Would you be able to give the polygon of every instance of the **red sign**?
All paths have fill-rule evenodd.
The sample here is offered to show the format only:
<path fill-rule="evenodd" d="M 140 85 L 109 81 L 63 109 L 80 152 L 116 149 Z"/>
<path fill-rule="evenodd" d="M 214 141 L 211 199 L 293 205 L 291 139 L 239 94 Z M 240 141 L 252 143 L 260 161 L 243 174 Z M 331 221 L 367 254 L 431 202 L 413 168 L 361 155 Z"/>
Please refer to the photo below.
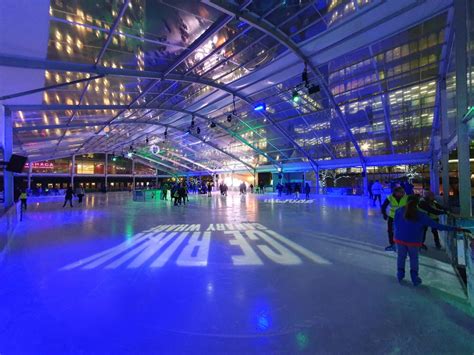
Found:
<path fill-rule="evenodd" d="M 33 162 L 32 164 L 32 168 L 35 169 L 54 169 L 54 163 L 50 162 Z M 26 163 L 25 166 L 25 168 L 29 168 L 29 163 Z"/>

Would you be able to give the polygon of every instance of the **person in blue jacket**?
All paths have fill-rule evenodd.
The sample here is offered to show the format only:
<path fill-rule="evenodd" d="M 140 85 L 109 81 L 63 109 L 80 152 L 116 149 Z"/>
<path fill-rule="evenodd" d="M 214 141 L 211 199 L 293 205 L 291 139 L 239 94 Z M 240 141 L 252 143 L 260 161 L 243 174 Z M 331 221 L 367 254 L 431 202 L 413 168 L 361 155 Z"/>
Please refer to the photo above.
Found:
<path fill-rule="evenodd" d="M 410 258 L 410 273 L 412 282 L 416 286 L 420 285 L 422 281 L 418 274 L 418 256 L 419 250 L 422 246 L 424 231 L 426 227 L 435 228 L 439 230 L 465 232 L 469 232 L 469 230 L 437 223 L 426 214 L 418 210 L 418 196 L 412 195 L 408 197 L 406 206 L 398 209 L 395 214 L 394 223 L 394 240 L 397 245 L 397 251 L 398 255 L 397 260 L 397 277 L 400 283 L 404 279 L 405 273 L 405 263 L 408 254 Z"/>

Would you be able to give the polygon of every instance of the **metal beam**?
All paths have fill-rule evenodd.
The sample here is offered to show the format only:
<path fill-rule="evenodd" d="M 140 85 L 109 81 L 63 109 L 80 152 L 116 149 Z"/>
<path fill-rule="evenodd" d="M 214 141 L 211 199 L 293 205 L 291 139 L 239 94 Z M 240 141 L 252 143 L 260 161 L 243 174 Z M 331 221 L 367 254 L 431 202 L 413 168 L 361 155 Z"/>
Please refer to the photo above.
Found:
<path fill-rule="evenodd" d="M 138 160 L 140 161 L 141 159 L 153 162 L 154 163 L 165 167 L 167 169 L 160 168 L 161 170 L 166 172 L 174 176 L 178 176 L 177 174 L 172 171 L 178 171 L 179 173 L 179 170 L 162 162 L 148 157 L 140 154 L 135 154 L 135 157 L 139 158 Z"/>
<path fill-rule="evenodd" d="M 195 83 L 212 87 L 230 94 L 241 100 L 253 108 L 253 101 L 244 95 L 224 84 L 219 84 L 207 79 L 188 75 L 174 74 L 170 74 L 164 77 L 163 73 L 148 71 L 141 71 L 129 69 L 122 69 L 96 66 L 96 67 L 85 64 L 60 62 L 47 60 L 0 55 L 0 66 L 5 66 L 26 68 L 47 70 L 64 71 L 93 73 L 114 76 L 155 79 L 162 79 Z M 260 111 L 259 114 L 265 118 L 275 126 L 292 144 L 299 151 L 316 166 L 317 162 L 303 149 L 299 146 L 287 132 L 282 128 L 268 115 Z M 142 94 L 137 97 L 128 107 L 134 109 L 133 104 L 147 92 L 147 88 Z M 118 117 L 122 112 L 115 116 Z"/>
<path fill-rule="evenodd" d="M 24 111 L 38 111 L 46 109 L 49 111 L 83 110 L 127 110 L 129 105 L 67 105 L 59 104 L 57 105 L 11 105 L 7 106 L 10 110 L 17 111 L 19 110 Z M 277 167 L 281 164 L 278 162 L 263 151 L 253 145 L 245 139 L 219 122 L 215 122 L 217 126 L 223 130 L 229 135 L 249 147 L 257 153 L 265 158 Z M 214 120 L 198 113 L 182 109 L 171 107 L 164 107 L 158 106 L 154 107 L 144 106 L 142 107 L 133 107 L 133 109 L 139 109 L 143 108 L 150 109 L 155 109 L 165 111 L 171 111 L 178 112 L 197 117 L 208 123 Z M 38 130 L 37 126 L 32 126 L 27 128 L 30 130 Z M 26 129 L 21 129 L 21 127 L 17 127 L 17 130 L 28 130 Z M 91 126 L 101 126 L 97 124 Z M 47 126 L 42 126 L 45 130 Z M 53 129 L 52 125 L 49 129 Z M 69 128 L 67 126 L 62 128 Z M 150 123 L 154 123 L 151 120 Z M 57 128 L 59 127 L 55 126 L 53 127 Z"/>
<path fill-rule="evenodd" d="M 63 83 L 44 87 L 25 91 L 0 97 L 0 101 L 28 95 L 44 91 L 46 91 L 63 87 L 87 81 L 98 79 L 103 77 L 106 75 L 97 75 L 97 76 L 75 80 L 70 81 Z"/>
<path fill-rule="evenodd" d="M 112 40 L 114 33 L 118 26 L 131 0 L 124 0 L 124 2 L 108 33 L 106 40 L 94 62 L 94 66 L 98 65 L 102 59 L 108 47 Z M 80 105 L 82 102 L 89 87 L 91 81 L 87 81 L 81 93 L 78 104 Z M 61 137 L 60 137 L 56 146 L 56 150 L 58 149 L 65 136 L 65 131 Z M 68 123 L 71 123 L 74 119 L 76 115 L 76 111 L 74 111 L 69 118 Z"/>
<path fill-rule="evenodd" d="M 447 21 L 445 32 L 445 41 L 441 50 L 441 60 L 438 71 L 439 73 L 439 79 L 436 86 L 435 103 L 433 117 L 433 122 L 432 131 L 430 139 L 430 150 L 433 155 L 433 158 L 436 159 L 442 147 L 435 147 L 434 137 L 440 132 L 441 124 L 441 116 L 442 118 L 441 107 L 442 97 L 441 93 L 443 89 L 446 90 L 446 79 L 454 41 L 453 20 L 454 22 L 454 7 L 449 9 L 446 21 Z"/>
<path fill-rule="evenodd" d="M 390 147 L 391 154 L 395 154 L 393 143 L 392 134 L 390 115 L 390 110 L 389 105 L 388 94 L 384 91 L 382 83 L 377 66 L 377 63 L 374 54 L 373 49 L 371 44 L 369 47 L 369 52 L 374 69 L 377 80 L 379 83 L 379 87 L 381 92 L 380 96 L 381 96 L 382 105 L 384 114 L 384 119 L 386 131 Z"/>
<path fill-rule="evenodd" d="M 116 121 L 111 123 L 107 122 L 72 123 L 68 126 L 65 124 L 52 126 L 48 125 L 44 126 L 22 127 L 16 127 L 15 129 L 16 131 L 27 130 L 41 130 L 50 129 L 73 128 L 81 128 L 86 127 L 114 125 L 139 124 L 160 126 L 163 127 L 179 131 L 183 133 L 187 133 L 187 130 L 167 124 L 160 123 L 156 122 L 142 121 L 135 120 L 133 121 Z M 245 162 L 236 156 L 231 153 L 225 151 L 214 144 L 201 138 L 201 137 L 191 133 L 190 135 L 207 145 L 217 150 L 233 159 L 238 161 L 253 171 L 254 167 L 253 166 Z"/>
<path fill-rule="evenodd" d="M 321 87 L 330 101 L 342 126 L 345 130 L 353 145 L 362 163 L 365 161 L 363 154 L 354 136 L 351 131 L 347 122 L 342 112 L 330 90 L 322 74 L 319 70 L 294 42 L 287 35 L 272 24 L 253 13 L 247 11 L 245 12 L 241 11 L 238 7 L 228 2 L 220 0 L 201 0 L 206 4 L 224 13 L 231 14 L 241 19 L 256 28 L 272 37 L 279 42 L 287 47 L 305 63 L 306 63 L 317 78 Z"/>

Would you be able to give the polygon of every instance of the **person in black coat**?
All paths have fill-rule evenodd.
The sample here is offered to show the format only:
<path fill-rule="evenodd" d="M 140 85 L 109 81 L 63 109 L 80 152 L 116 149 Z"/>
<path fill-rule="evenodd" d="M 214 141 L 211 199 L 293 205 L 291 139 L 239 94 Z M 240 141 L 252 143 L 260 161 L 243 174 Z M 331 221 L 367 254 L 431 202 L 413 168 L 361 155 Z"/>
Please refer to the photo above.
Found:
<path fill-rule="evenodd" d="M 74 193 L 73 189 L 69 186 L 66 190 L 65 195 L 65 200 L 63 206 L 64 208 L 69 200 L 70 207 L 73 207 L 72 202 L 72 198 L 73 200 Z"/>

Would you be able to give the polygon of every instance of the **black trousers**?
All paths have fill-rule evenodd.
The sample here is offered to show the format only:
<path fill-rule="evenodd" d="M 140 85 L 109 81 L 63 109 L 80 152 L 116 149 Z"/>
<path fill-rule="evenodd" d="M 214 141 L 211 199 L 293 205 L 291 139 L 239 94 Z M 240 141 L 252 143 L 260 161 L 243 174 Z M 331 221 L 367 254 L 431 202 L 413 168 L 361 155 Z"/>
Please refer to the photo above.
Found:
<path fill-rule="evenodd" d="M 20 199 L 21 203 L 21 208 L 26 211 L 27 209 L 27 199 Z"/>
<path fill-rule="evenodd" d="M 376 194 L 374 195 L 373 196 L 373 201 L 374 207 L 378 198 L 379 204 L 379 205 L 383 204 L 381 202 L 381 196 L 380 194 Z"/>
<path fill-rule="evenodd" d="M 435 243 L 436 246 L 439 247 L 441 246 L 440 241 L 439 234 L 437 229 L 431 228 L 431 231 L 433 235 Z M 424 244 L 425 244 L 426 238 L 426 236 L 428 228 L 424 228 L 423 243 Z"/>
<path fill-rule="evenodd" d="M 72 202 L 72 197 L 70 198 L 65 198 L 65 200 L 63 206 L 64 207 L 65 207 L 69 200 L 70 207 L 73 207 Z"/>
<path fill-rule="evenodd" d="M 83 199 L 83 196 L 85 195 L 81 194 L 76 195 L 78 196 L 78 203 L 82 203 Z"/>
<path fill-rule="evenodd" d="M 394 220 L 392 217 L 388 217 L 387 224 L 387 230 L 388 234 L 389 244 L 392 245 L 394 244 L 394 229 L 393 224 L 394 226 Z"/>

